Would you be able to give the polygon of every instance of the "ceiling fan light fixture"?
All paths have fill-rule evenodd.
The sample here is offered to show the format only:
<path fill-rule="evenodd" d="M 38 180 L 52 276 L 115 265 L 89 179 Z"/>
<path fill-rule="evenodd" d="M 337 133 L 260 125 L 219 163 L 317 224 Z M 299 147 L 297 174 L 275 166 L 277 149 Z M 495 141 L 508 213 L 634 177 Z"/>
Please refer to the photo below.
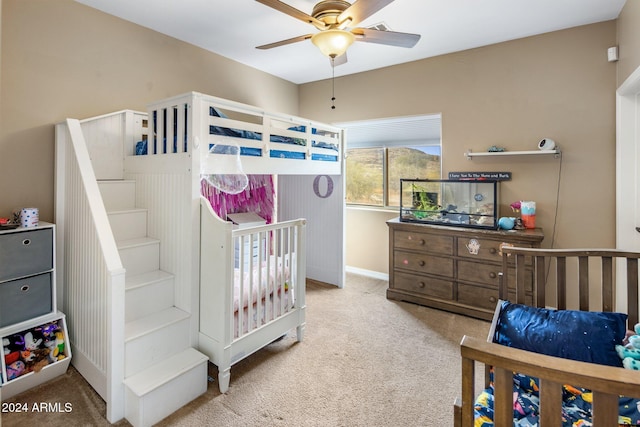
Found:
<path fill-rule="evenodd" d="M 312 40 L 313 44 L 316 45 L 323 54 L 329 57 L 335 58 L 345 53 L 349 46 L 355 41 L 355 35 L 348 31 L 336 29 L 331 29 L 322 31 L 313 35 Z"/>

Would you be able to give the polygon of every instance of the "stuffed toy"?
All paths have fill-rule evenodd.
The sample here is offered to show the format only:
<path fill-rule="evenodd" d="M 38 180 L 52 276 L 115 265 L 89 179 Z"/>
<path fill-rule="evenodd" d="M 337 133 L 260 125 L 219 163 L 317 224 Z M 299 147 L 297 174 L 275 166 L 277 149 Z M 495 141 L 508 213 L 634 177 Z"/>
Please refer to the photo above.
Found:
<path fill-rule="evenodd" d="M 58 359 L 56 360 L 61 360 L 65 358 L 65 347 L 64 334 L 62 330 L 57 330 L 55 333 L 55 346 L 53 350 L 54 352 L 54 356 Z"/>
<path fill-rule="evenodd" d="M 616 345 L 616 350 L 622 361 L 624 368 L 632 370 L 640 370 L 640 322 L 634 326 L 634 331 L 627 334 L 626 343 L 625 345 Z"/>
<path fill-rule="evenodd" d="M 25 363 L 20 360 L 18 360 L 9 365 L 8 364 L 6 368 L 7 374 L 7 381 L 14 379 L 25 373 Z"/>
<path fill-rule="evenodd" d="M 8 366 L 16 361 L 20 358 L 20 352 L 24 350 L 24 340 L 23 335 L 15 334 L 8 337 L 3 338 L 3 351 L 5 359 L 5 365 Z"/>
<path fill-rule="evenodd" d="M 36 355 L 35 350 L 38 349 L 43 340 L 42 338 L 35 338 L 34 334 L 31 330 L 24 335 L 24 342 L 25 344 L 24 349 L 21 353 L 21 357 L 24 362 L 27 363 L 35 361 Z"/>

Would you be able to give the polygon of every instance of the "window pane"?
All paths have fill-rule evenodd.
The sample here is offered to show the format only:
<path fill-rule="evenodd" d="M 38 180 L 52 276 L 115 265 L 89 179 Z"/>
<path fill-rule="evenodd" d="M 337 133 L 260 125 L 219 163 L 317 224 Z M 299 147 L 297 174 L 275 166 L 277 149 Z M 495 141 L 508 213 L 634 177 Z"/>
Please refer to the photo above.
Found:
<path fill-rule="evenodd" d="M 380 148 L 367 148 L 365 149 L 348 149 L 346 160 L 346 201 L 347 203 L 383 206 L 384 202 L 383 191 L 383 169 L 384 149 Z"/>
<path fill-rule="evenodd" d="M 415 146 L 411 147 L 398 147 L 388 148 L 388 206 L 400 206 L 400 179 L 440 179 L 441 175 L 441 159 L 439 146 Z"/>

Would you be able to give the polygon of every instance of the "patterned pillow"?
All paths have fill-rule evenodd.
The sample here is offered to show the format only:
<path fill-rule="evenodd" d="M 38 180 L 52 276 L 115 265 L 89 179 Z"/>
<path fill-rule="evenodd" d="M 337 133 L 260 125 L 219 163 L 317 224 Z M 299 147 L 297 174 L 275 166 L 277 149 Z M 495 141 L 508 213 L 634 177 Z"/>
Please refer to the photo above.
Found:
<path fill-rule="evenodd" d="M 622 366 L 621 361 L 615 349 L 615 344 L 621 344 L 625 335 L 627 315 L 623 313 L 577 311 L 578 310 L 559 310 L 533 307 L 499 300 L 500 310 L 495 321 L 493 341 L 500 344 L 547 355 L 580 361 L 613 366 Z"/>

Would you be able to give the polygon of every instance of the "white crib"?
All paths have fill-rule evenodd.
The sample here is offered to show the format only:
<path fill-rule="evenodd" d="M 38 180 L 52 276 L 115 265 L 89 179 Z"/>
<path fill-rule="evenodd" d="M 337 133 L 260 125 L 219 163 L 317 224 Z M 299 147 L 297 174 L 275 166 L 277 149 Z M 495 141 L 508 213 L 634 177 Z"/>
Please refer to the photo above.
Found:
<path fill-rule="evenodd" d="M 201 201 L 202 226 L 201 257 L 200 315 L 199 349 L 217 366 L 220 392 L 225 393 L 229 387 L 231 365 L 250 355 L 296 327 L 298 341 L 302 341 L 305 324 L 305 220 L 301 219 L 243 229 L 234 229 L 230 222 L 221 220 L 211 209 L 209 202 L 203 197 Z"/>

